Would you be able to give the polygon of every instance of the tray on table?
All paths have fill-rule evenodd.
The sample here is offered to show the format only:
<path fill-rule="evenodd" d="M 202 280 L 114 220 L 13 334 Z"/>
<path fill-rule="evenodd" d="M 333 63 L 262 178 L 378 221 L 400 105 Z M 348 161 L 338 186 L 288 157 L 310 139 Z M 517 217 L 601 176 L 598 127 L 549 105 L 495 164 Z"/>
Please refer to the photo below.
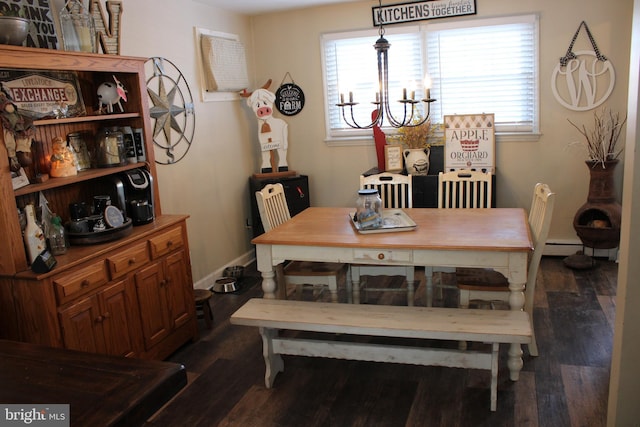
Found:
<path fill-rule="evenodd" d="M 358 232 L 363 234 L 378 233 L 409 231 L 415 230 L 417 226 L 415 222 L 401 209 L 385 209 L 382 211 L 383 223 L 382 227 L 361 229 L 360 224 L 355 219 L 355 212 L 349 215 L 351 221 L 354 227 Z"/>

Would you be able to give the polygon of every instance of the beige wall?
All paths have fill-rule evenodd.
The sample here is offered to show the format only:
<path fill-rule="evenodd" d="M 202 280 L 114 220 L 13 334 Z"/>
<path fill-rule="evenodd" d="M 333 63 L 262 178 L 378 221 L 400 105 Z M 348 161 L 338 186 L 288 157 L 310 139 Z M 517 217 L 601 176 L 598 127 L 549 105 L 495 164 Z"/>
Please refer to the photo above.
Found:
<path fill-rule="evenodd" d="M 515 206 L 528 207 L 535 182 L 546 182 L 559 194 L 549 240 L 578 241 L 572 226 L 573 215 L 586 200 L 588 185 L 588 173 L 582 152 L 567 146 L 579 136 L 566 120 L 591 125 L 593 112 L 576 113 L 562 107 L 552 95 L 550 82 L 553 69 L 564 54 L 573 35 L 582 19 L 587 22 L 601 51 L 613 62 L 617 75 L 615 90 L 606 104 L 618 111 L 625 112 L 632 0 L 619 0 L 608 3 L 578 0 L 532 0 L 527 1 L 483 0 L 477 4 L 478 18 L 537 12 L 540 16 L 540 64 L 541 136 L 538 142 L 497 142 L 497 202 L 499 206 Z M 376 164 L 374 146 L 327 147 L 324 141 L 324 111 L 320 54 L 321 33 L 371 28 L 371 0 L 343 5 L 263 15 L 252 18 L 256 52 L 255 59 L 258 81 L 271 78 L 279 82 L 288 70 L 304 91 L 307 102 L 301 114 L 287 119 L 290 130 L 290 163 L 295 169 L 310 175 L 312 203 L 316 205 L 350 205 L 357 187 L 358 175 Z M 574 50 L 587 48 L 588 39 L 582 32 Z M 393 38 L 389 36 L 391 47 L 389 56 L 393 56 Z M 617 176 L 621 180 L 621 166 Z"/>
<path fill-rule="evenodd" d="M 214 102 L 201 103 L 199 77 L 195 54 L 194 27 L 237 34 L 250 52 L 253 46 L 249 18 L 187 0 L 123 0 L 121 54 L 144 57 L 162 56 L 174 63 L 181 71 L 190 87 L 195 103 L 195 131 L 194 142 L 185 158 L 174 165 L 157 165 L 163 213 L 185 213 L 191 216 L 188 223 L 193 275 L 196 282 L 203 281 L 200 287 L 210 287 L 216 271 L 252 255 L 251 237 L 245 225 L 249 210 L 248 178 L 254 171 L 254 148 L 248 126 L 255 124 L 247 118 L 244 106 L 240 101 Z M 249 71 L 253 71 L 253 64 L 249 56 Z M 56 8 L 65 1 L 56 0 Z"/>
<path fill-rule="evenodd" d="M 285 119 L 289 124 L 289 163 L 291 168 L 310 176 L 312 205 L 342 206 L 353 204 L 359 174 L 377 163 L 371 139 L 352 146 L 328 146 L 324 141 L 324 111 L 320 57 L 320 35 L 325 32 L 371 28 L 371 1 L 246 17 L 193 1 L 147 0 L 123 0 L 122 54 L 147 57 L 158 56 L 167 58 L 179 67 L 191 88 L 195 102 L 196 124 L 194 143 L 186 157 L 175 165 L 158 167 L 163 210 L 167 213 L 183 212 L 191 215 L 189 230 L 194 279 L 205 288 L 223 267 L 251 256 L 250 233 L 245 224 L 250 219 L 248 177 L 259 170 L 255 119 L 241 101 L 201 103 L 193 26 L 238 34 L 247 47 L 250 79 L 255 87 L 272 78 L 276 87 L 288 71 L 305 92 L 306 104 L 301 113 Z M 587 21 L 602 52 L 611 59 L 617 74 L 616 88 L 606 105 L 624 113 L 626 107 L 632 0 L 609 2 L 570 0 L 530 0 L 526 1 L 484 0 L 478 3 L 478 18 L 532 12 L 540 14 L 540 60 L 541 138 L 536 142 L 497 142 L 498 205 L 528 207 L 532 186 L 539 181 L 547 182 L 559 195 L 550 237 L 554 241 L 578 241 L 572 226 L 573 215 L 586 200 L 588 177 L 582 153 L 568 146 L 580 137 L 565 119 L 591 124 L 591 112 L 574 113 L 559 105 L 551 94 L 550 77 L 559 57 L 563 55 L 581 20 Z M 587 48 L 586 36 L 582 32 L 575 49 Z M 623 168 L 619 167 L 618 173 L 620 194 Z"/>

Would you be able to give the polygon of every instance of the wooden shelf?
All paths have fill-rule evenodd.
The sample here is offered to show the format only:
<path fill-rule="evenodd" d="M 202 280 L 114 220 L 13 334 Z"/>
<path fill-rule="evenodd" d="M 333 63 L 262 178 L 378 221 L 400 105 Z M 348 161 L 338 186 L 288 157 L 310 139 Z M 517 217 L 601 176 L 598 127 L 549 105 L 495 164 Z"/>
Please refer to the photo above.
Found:
<path fill-rule="evenodd" d="M 139 162 L 140 163 L 131 164 L 124 166 L 92 169 L 85 171 L 80 171 L 76 176 L 56 178 L 50 178 L 47 182 L 32 184 L 15 190 L 15 197 L 47 190 L 57 188 L 84 181 L 111 175 L 136 168 L 145 167 L 145 163 Z"/>
<path fill-rule="evenodd" d="M 73 123 L 94 122 L 98 121 L 119 120 L 135 118 L 139 118 L 140 114 L 136 112 L 132 113 L 113 114 L 97 115 L 93 115 L 76 117 L 55 119 L 55 118 L 38 120 L 34 121 L 34 126 L 53 125 Z"/>

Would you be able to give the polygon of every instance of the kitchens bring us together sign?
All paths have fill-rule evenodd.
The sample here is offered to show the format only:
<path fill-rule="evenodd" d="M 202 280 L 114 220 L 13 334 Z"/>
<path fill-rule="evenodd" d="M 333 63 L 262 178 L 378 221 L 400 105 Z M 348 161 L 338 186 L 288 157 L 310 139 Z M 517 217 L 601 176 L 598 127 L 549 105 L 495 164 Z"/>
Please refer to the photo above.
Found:
<path fill-rule="evenodd" d="M 374 26 L 402 23 L 431 19 L 476 14 L 476 7 L 475 0 L 432 0 L 428 1 L 420 1 L 405 3 L 394 4 L 386 6 L 372 7 L 373 23 Z"/>

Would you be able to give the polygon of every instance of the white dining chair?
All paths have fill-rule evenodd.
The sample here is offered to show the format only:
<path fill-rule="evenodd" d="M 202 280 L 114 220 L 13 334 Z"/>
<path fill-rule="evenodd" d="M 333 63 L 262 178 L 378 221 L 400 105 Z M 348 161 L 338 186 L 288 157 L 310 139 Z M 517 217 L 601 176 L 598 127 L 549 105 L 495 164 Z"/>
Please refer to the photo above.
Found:
<path fill-rule="evenodd" d="M 342 278 L 346 282 L 347 294 L 348 299 L 351 300 L 351 287 L 348 264 L 340 263 L 301 261 L 289 261 L 275 271 L 282 276 L 285 287 L 283 295 L 286 299 L 286 286 L 295 285 L 298 298 L 302 298 L 303 286 L 320 286 L 329 288 L 331 295 L 332 302 L 338 302 L 338 281 Z M 265 233 L 291 219 L 282 183 L 268 184 L 255 193 L 260 216 Z"/>
<path fill-rule="evenodd" d="M 414 266 L 387 266 L 351 264 L 351 276 L 354 293 L 354 302 L 359 303 L 359 291 L 407 292 L 407 305 L 414 306 L 415 280 Z M 411 175 L 384 172 L 378 174 L 366 176 L 360 175 L 360 189 L 377 189 L 380 196 L 383 209 L 394 208 L 409 208 L 413 207 L 412 196 L 412 179 Z M 367 286 L 367 279 L 372 276 L 405 276 L 407 285 L 406 289 L 397 287 L 385 288 Z"/>
<path fill-rule="evenodd" d="M 546 184 L 539 183 L 535 186 L 528 219 L 534 246 L 534 250 L 529 261 L 525 291 L 524 309 L 529 315 L 532 327 L 534 326 L 533 315 L 534 296 L 537 278 L 537 273 L 549 230 L 555 201 L 555 195 Z M 496 271 L 476 268 L 457 268 L 456 273 L 456 283 L 460 292 L 459 303 L 460 308 L 468 308 L 471 300 L 489 301 L 492 308 L 497 300 L 508 304 L 510 295 L 507 278 Z M 534 330 L 532 330 L 532 339 L 529 345 L 529 353 L 533 356 L 539 355 Z"/>
<path fill-rule="evenodd" d="M 485 172 L 473 170 L 456 170 L 447 172 L 440 172 L 438 176 L 438 208 L 443 209 L 458 208 L 483 209 L 492 207 L 492 174 L 489 172 Z M 451 285 L 445 284 L 442 277 L 442 273 L 452 273 L 456 270 L 452 268 L 432 266 L 427 266 L 425 269 L 425 275 L 427 283 L 427 306 L 431 306 L 433 299 L 433 287 L 437 288 L 440 292 L 440 298 L 443 297 L 442 291 L 444 288 L 457 289 L 456 285 Z M 434 273 L 438 273 L 438 279 L 435 278 Z"/>

